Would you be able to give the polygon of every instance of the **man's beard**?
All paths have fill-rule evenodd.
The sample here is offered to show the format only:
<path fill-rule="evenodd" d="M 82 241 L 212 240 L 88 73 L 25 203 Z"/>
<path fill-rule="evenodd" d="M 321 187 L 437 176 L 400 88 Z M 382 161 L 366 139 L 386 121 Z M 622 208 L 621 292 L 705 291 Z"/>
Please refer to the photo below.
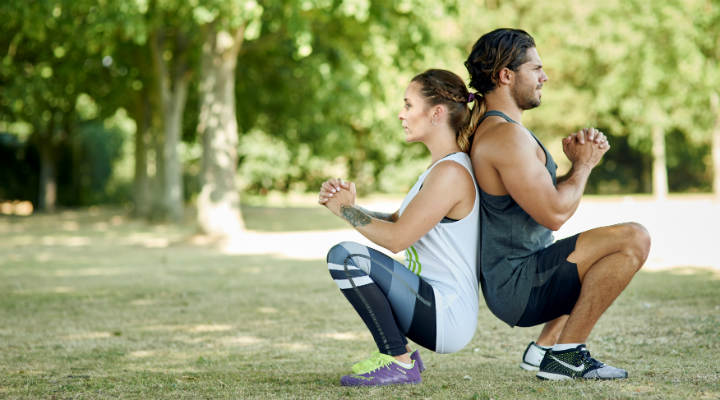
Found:
<path fill-rule="evenodd" d="M 540 98 L 534 96 L 534 90 L 529 90 L 524 93 L 519 90 L 518 86 L 514 86 L 512 90 L 512 94 L 517 106 L 522 110 L 527 110 L 538 107 L 541 103 Z M 538 89 L 536 86 L 534 89 Z"/>

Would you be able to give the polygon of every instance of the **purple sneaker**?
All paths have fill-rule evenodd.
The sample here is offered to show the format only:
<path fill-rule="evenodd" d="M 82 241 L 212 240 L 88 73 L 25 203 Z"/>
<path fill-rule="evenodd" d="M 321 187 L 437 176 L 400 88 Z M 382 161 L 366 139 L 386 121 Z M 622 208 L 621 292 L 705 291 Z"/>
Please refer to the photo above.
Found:
<path fill-rule="evenodd" d="M 384 364 L 387 360 L 379 351 L 376 351 L 367 359 L 354 364 L 351 369 L 353 375 L 357 375 L 365 373 L 375 369 L 379 366 Z M 415 351 L 411 353 L 410 357 L 415 363 L 418 367 L 419 372 L 423 372 L 425 369 L 423 361 L 420 357 L 419 350 L 415 350 Z"/>
<path fill-rule="evenodd" d="M 425 369 L 424 364 L 420 357 L 419 350 L 415 350 L 411 355 L 410 357 L 415 363 L 415 364 L 418 368 L 418 372 L 422 373 Z"/>
<path fill-rule="evenodd" d="M 396 363 L 393 357 L 384 355 L 386 361 L 373 370 L 363 374 L 346 375 L 341 378 L 341 385 L 346 386 L 377 386 L 397 384 L 416 384 L 421 382 L 421 378 L 417 362 L 413 362 L 413 368 L 407 369 Z"/>

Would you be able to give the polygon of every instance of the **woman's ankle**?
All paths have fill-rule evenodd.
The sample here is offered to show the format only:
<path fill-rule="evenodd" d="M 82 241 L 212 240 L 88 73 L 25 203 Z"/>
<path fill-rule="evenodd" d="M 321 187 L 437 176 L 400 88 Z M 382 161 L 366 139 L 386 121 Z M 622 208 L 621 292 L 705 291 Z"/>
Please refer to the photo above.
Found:
<path fill-rule="evenodd" d="M 412 364 L 413 362 L 411 358 L 410 357 L 411 352 L 407 352 L 407 353 L 400 355 L 394 356 L 395 359 L 406 364 Z"/>

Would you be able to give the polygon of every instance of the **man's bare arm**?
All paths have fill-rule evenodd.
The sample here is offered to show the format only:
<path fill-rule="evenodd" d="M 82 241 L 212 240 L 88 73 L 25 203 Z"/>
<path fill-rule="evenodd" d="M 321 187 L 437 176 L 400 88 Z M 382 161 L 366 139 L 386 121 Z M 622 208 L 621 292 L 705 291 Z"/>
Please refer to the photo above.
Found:
<path fill-rule="evenodd" d="M 577 209 L 590 173 L 593 168 L 607 149 L 600 149 L 598 145 L 593 143 L 578 144 L 567 138 L 563 140 L 564 150 L 573 164 L 572 171 L 555 186 L 543 163 L 536 156 L 537 146 L 534 142 L 527 140 L 527 134 L 521 127 L 506 125 L 498 138 L 498 150 L 493 158 L 493 165 L 500 175 L 503 185 L 514 200 L 538 223 L 552 230 L 557 230 L 570 218 Z"/>

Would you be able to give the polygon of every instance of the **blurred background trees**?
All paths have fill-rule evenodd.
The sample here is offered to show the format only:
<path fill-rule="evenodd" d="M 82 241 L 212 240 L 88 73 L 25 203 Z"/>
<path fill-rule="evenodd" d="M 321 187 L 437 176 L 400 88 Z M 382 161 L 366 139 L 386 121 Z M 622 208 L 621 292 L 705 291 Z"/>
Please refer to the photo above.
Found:
<path fill-rule="evenodd" d="M 405 84 L 417 73 L 430 67 L 450 69 L 466 79 L 463 62 L 470 47 L 482 33 L 503 26 L 524 28 L 534 36 L 549 77 L 541 108 L 527 114 L 524 123 L 550 144 L 551 151 L 560 155 L 559 137 L 586 126 L 598 126 L 609 135 L 613 149 L 590 179 L 588 193 L 652 193 L 661 199 L 669 192 L 720 192 L 720 3 L 714 0 L 604 1 L 600 4 L 565 0 L 541 6 L 530 0 L 464 2 L 417 0 L 222 0 L 202 1 L 154 0 L 51 0 L 36 2 L 10 0 L 0 4 L 0 180 L 0 200 L 30 199 L 38 209 L 52 211 L 55 207 L 111 203 L 133 204 L 133 213 L 142 218 L 180 220 L 187 205 L 196 208 L 198 226 L 206 233 L 223 236 L 242 229 L 240 197 L 292 191 L 314 191 L 326 177 L 340 176 L 355 180 L 362 192 L 404 192 L 427 163 L 422 147 L 404 144 L 397 117 Z"/>

